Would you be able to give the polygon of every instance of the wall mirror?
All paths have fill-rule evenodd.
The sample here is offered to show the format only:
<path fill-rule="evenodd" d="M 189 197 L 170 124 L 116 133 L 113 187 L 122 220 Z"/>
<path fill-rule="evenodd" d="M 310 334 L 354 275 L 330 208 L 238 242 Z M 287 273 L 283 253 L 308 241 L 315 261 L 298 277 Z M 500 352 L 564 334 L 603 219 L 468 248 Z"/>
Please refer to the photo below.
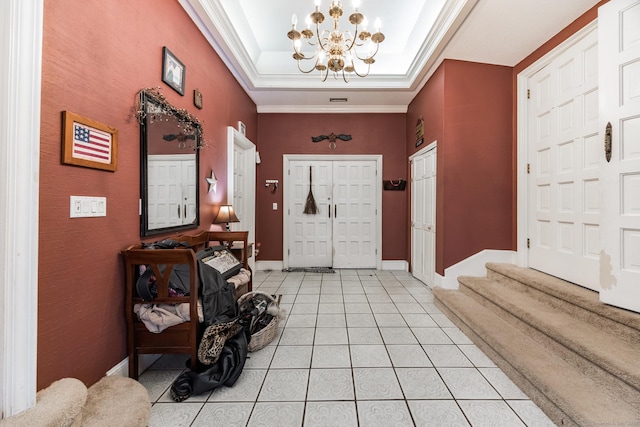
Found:
<path fill-rule="evenodd" d="M 163 97 L 142 91 L 140 95 L 140 103 L 137 116 L 141 126 L 141 236 L 147 236 L 199 227 L 199 149 L 202 144 L 202 129 L 200 123 L 184 110 L 179 110 L 170 105 Z"/>

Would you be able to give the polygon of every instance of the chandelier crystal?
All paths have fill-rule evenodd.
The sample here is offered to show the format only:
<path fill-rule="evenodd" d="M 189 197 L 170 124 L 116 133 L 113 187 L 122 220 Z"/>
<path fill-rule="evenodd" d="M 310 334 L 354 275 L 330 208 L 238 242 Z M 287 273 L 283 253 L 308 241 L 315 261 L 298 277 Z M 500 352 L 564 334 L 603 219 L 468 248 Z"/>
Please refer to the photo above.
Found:
<path fill-rule="evenodd" d="M 320 29 L 320 25 L 324 22 L 325 17 L 320 11 L 320 0 L 315 0 L 315 10 L 306 17 L 307 28 L 301 31 L 296 30 L 297 20 L 295 13 L 292 18 L 292 28 L 287 34 L 292 41 L 294 50 L 293 57 L 297 62 L 298 68 L 302 73 L 309 73 L 315 70 L 319 71 L 321 79 L 324 83 L 330 73 L 337 79 L 341 76 L 347 83 L 352 73 L 360 77 L 366 77 L 369 73 L 371 65 L 375 62 L 374 56 L 378 53 L 379 44 L 384 41 L 385 37 L 380 31 L 380 20 L 376 18 L 375 31 L 372 35 L 366 28 L 367 22 L 366 17 L 358 11 L 358 0 L 354 0 L 354 11 L 349 17 L 349 22 L 355 26 L 353 34 L 348 30 L 339 31 L 339 19 L 343 15 L 342 0 L 332 0 L 328 13 L 333 20 L 333 30 Z M 306 39 L 307 44 L 314 49 L 313 53 L 303 53 L 301 49 L 302 39 Z M 314 61 L 313 66 L 306 70 L 301 66 L 302 61 Z M 356 70 L 356 59 L 366 66 L 366 70 Z M 313 23 L 315 27 L 315 33 L 310 29 Z"/>

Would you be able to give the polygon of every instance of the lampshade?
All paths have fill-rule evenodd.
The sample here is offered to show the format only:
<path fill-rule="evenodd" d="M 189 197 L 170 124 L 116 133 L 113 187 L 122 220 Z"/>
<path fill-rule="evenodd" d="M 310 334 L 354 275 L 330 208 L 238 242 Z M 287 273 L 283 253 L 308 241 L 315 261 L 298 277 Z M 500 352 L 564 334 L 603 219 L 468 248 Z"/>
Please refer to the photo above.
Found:
<path fill-rule="evenodd" d="M 221 205 L 217 214 L 213 221 L 214 224 L 220 224 L 225 223 L 227 230 L 229 227 L 229 222 L 238 222 L 240 221 L 235 214 L 234 209 L 232 205 Z"/>

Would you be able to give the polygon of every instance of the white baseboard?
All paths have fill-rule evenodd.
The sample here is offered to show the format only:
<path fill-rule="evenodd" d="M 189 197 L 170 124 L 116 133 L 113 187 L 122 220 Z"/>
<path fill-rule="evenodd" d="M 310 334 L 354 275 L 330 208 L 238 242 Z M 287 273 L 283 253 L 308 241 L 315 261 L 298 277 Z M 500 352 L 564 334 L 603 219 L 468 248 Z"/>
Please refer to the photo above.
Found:
<path fill-rule="evenodd" d="M 477 276 L 482 277 L 486 275 L 486 270 L 485 265 L 487 262 L 508 263 L 517 263 L 517 252 L 509 250 L 483 250 L 445 269 L 445 273 L 444 277 L 437 274 L 435 280 L 437 286 L 447 289 L 458 289 L 458 283 L 457 278 L 460 276 Z"/>
<path fill-rule="evenodd" d="M 163 355 L 159 354 L 144 354 L 139 356 L 138 373 L 140 374 L 150 367 L 154 363 Z M 106 374 L 106 376 L 119 376 L 128 377 L 129 373 L 129 361 L 128 357 L 120 362 L 109 370 Z"/>
<path fill-rule="evenodd" d="M 408 271 L 408 262 L 405 260 L 383 260 L 382 263 L 382 270 L 404 271 Z"/>
<path fill-rule="evenodd" d="M 256 271 L 268 271 L 266 270 L 275 271 L 282 271 L 283 267 L 283 261 L 257 261 L 256 264 Z"/>

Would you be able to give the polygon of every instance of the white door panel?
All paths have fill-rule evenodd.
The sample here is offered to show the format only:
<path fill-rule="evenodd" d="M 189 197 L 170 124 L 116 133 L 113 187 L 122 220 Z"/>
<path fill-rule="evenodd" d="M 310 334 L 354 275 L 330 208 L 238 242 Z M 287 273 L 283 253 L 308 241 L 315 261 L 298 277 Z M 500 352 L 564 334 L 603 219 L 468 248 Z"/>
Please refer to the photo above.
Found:
<path fill-rule="evenodd" d="M 529 211 L 528 235 L 530 240 L 529 266 L 595 290 L 599 289 L 598 273 L 599 231 L 600 225 L 598 151 L 599 147 L 598 118 L 598 101 L 597 30 L 586 36 L 529 79 L 530 98 L 528 106 L 529 173 L 528 177 Z"/>
<path fill-rule="evenodd" d="M 600 280 L 601 288 L 600 299 L 604 302 L 640 313 L 640 21 L 640 0 L 614 0 L 599 8 L 599 32 L 601 51 L 601 64 L 602 90 L 600 126 L 604 130 L 608 122 L 612 124 L 611 159 L 607 161 L 601 147 L 599 155 L 603 184 L 601 193 L 603 226 L 601 236 L 602 251 L 600 255 Z"/>
<path fill-rule="evenodd" d="M 289 230 L 289 267 L 332 267 L 332 234 L 330 213 L 332 176 L 333 171 L 331 162 L 296 161 L 290 163 L 289 195 L 291 194 L 288 219 Z M 312 183 L 312 193 L 317 209 L 317 214 L 304 214 L 310 187 L 310 172 Z"/>
<path fill-rule="evenodd" d="M 255 219 L 256 181 L 256 166 L 255 159 L 256 147 L 252 142 L 234 128 L 228 127 L 227 134 L 228 166 L 227 177 L 227 201 L 232 203 L 239 222 L 230 224 L 230 230 L 235 231 L 248 231 L 248 244 L 255 244 Z M 248 262 L 250 268 L 255 272 L 255 256 L 249 255 Z"/>
<path fill-rule="evenodd" d="M 411 212 L 412 224 L 411 228 L 412 244 L 412 274 L 418 279 L 430 286 L 434 286 L 435 270 L 435 236 L 436 180 L 437 149 L 433 147 L 411 159 Z"/>
<path fill-rule="evenodd" d="M 375 229 L 376 224 L 375 211 L 376 196 L 375 191 L 376 169 L 376 163 L 371 161 L 351 161 L 347 162 L 335 161 L 333 165 L 333 177 L 334 218 L 333 222 L 334 232 L 333 236 L 335 253 L 333 259 L 333 267 L 338 268 L 374 268 L 376 264 Z"/>

